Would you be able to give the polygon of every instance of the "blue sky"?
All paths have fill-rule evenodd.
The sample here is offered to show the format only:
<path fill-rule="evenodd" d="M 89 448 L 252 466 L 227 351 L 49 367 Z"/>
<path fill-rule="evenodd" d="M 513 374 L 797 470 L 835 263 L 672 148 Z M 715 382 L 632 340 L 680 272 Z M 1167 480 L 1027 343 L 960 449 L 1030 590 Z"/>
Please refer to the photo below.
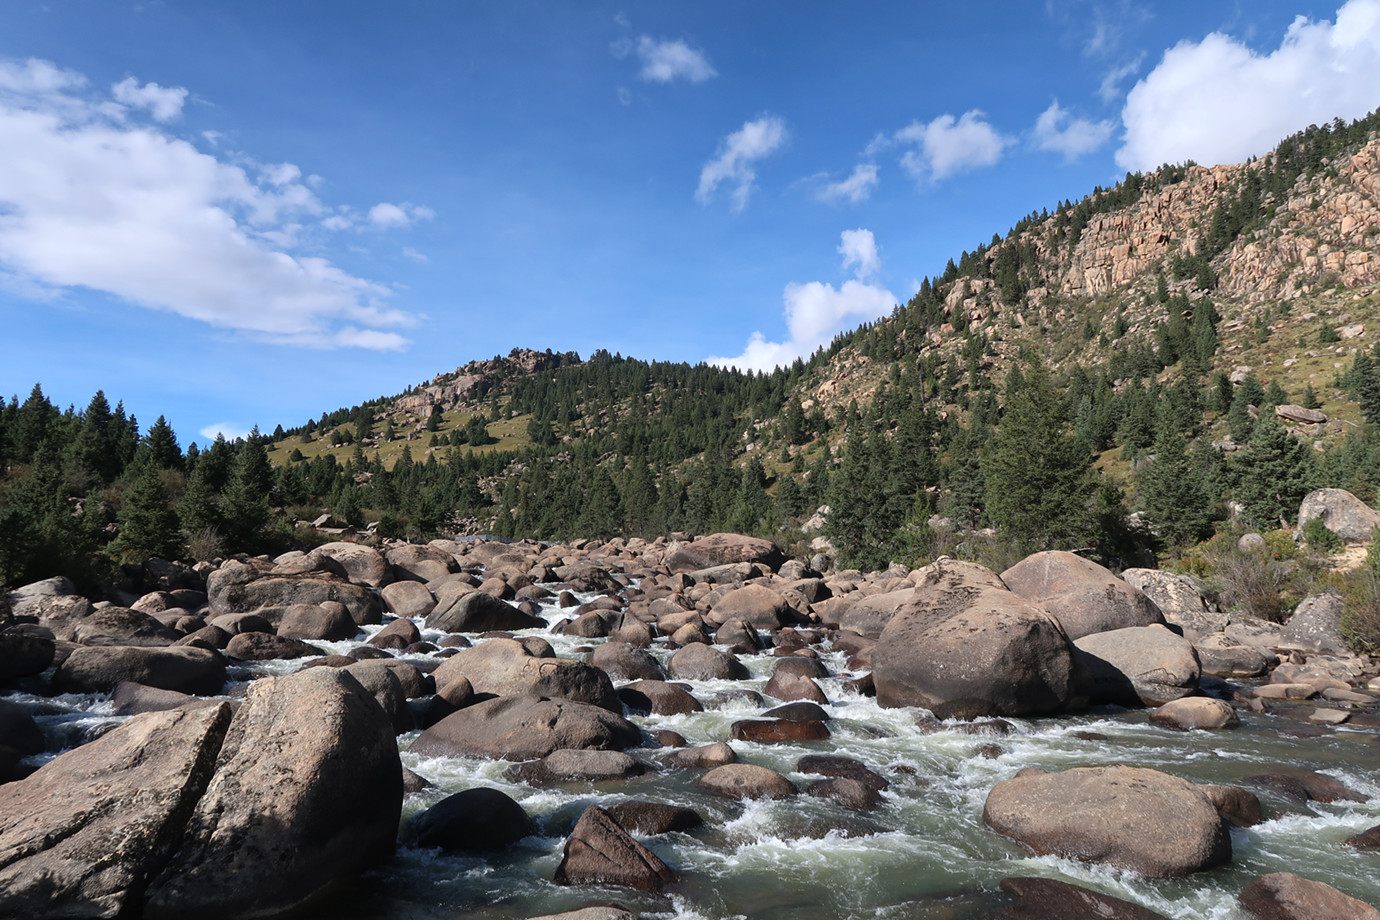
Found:
<path fill-rule="evenodd" d="M 37 380 L 57 403 L 82 405 L 100 387 L 148 423 L 165 413 L 184 441 L 304 420 L 518 346 L 763 367 L 788 360 L 909 298 L 918 280 L 1027 214 L 1165 161 L 1237 162 L 1312 122 L 1362 115 L 1380 104 L 1380 0 L 1204 3 L 992 2 L 975 11 L 955 4 L 480 2 L 14 2 L 0 16 L 0 394 L 24 397 Z"/>

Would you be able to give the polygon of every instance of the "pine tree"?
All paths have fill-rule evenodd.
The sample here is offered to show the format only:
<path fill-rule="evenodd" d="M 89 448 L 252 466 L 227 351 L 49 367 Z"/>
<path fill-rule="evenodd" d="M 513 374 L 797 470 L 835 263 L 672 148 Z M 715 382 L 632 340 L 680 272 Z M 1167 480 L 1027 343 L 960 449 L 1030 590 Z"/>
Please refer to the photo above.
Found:
<path fill-rule="evenodd" d="M 1154 448 L 1154 459 L 1138 479 L 1138 489 L 1142 507 L 1153 528 L 1170 546 L 1179 547 L 1195 543 L 1211 532 L 1211 501 L 1202 478 L 1202 472 L 1196 468 L 1183 437 L 1171 427 L 1166 427 L 1157 439 Z"/>
<path fill-rule="evenodd" d="M 1263 413 L 1256 423 L 1248 448 L 1237 455 L 1239 477 L 1234 496 L 1243 506 L 1243 517 L 1248 525 L 1261 528 L 1275 528 L 1283 520 L 1294 519 L 1304 496 L 1312 489 L 1315 472 L 1313 458 L 1307 447 L 1286 431 L 1274 413 Z"/>
<path fill-rule="evenodd" d="M 160 415 L 150 428 L 144 438 L 144 443 L 149 451 L 153 462 L 161 469 L 183 469 L 184 457 L 174 432 L 164 416 Z"/>
<path fill-rule="evenodd" d="M 273 484 L 273 474 L 263 445 L 257 437 L 250 436 L 241 446 L 223 497 L 222 510 L 226 536 L 234 549 L 244 551 L 256 550 L 261 543 L 270 515 L 269 495 Z"/>
<path fill-rule="evenodd" d="M 119 535 L 109 546 L 109 552 L 122 562 L 141 563 L 151 558 L 178 559 L 185 553 L 185 545 L 181 536 L 179 517 L 170 505 L 168 495 L 161 476 L 161 470 L 150 452 L 145 452 L 133 463 L 131 484 L 124 497 L 125 504 L 117 516 Z"/>
<path fill-rule="evenodd" d="M 1073 435 L 1062 403 L 1042 366 L 1036 363 L 1027 374 L 1025 387 L 1008 401 L 1005 415 L 994 437 L 980 458 L 986 485 L 986 511 L 993 524 L 1018 543 L 1043 548 L 1071 548 L 1083 544 L 1091 534 L 1090 503 L 1095 485 L 1090 455 Z"/>

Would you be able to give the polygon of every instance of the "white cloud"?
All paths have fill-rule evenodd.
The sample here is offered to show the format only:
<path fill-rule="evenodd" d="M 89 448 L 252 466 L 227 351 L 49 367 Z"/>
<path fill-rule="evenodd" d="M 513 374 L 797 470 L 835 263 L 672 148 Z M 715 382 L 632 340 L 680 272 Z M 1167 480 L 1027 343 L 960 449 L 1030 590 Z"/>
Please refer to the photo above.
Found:
<path fill-rule="evenodd" d="M 1124 144 L 1115 156 L 1120 167 L 1130 170 L 1146 170 L 1189 159 L 1208 165 L 1238 161 L 1267 152 L 1282 138 L 1311 124 L 1360 117 L 1380 103 L 1380 0 L 1349 0 L 1338 10 L 1335 23 L 1295 18 L 1277 50 L 1261 55 L 1229 36 L 1214 32 L 1199 42 L 1183 42 L 1167 51 L 1158 65 L 1129 92 L 1122 116 L 1125 129 Z"/>
<path fill-rule="evenodd" d="M 877 165 L 869 163 L 862 163 L 857 165 L 849 177 L 837 182 L 827 182 L 815 193 L 818 200 L 832 203 L 846 200 L 855 204 L 867 200 L 879 182 Z"/>
<path fill-rule="evenodd" d="M 784 311 L 789 338 L 782 342 L 769 342 L 760 331 L 752 333 L 743 353 L 736 357 L 709 357 L 707 363 L 747 370 L 767 370 L 790 363 L 798 357 L 805 357 L 830 341 L 844 326 L 872 320 L 890 313 L 898 301 L 889 290 L 865 282 L 881 268 L 872 231 L 859 229 L 842 232 L 839 251 L 844 256 L 843 269 L 855 268 L 855 278 L 844 282 L 840 288 L 824 282 L 793 283 L 786 285 L 783 293 Z"/>
<path fill-rule="evenodd" d="M 1139 72 L 1144 62 L 1145 56 L 1143 52 L 1133 60 L 1119 67 L 1114 68 L 1104 75 L 1098 90 L 1098 96 L 1105 103 L 1111 103 L 1122 94 L 1121 85 L 1125 80 Z"/>
<path fill-rule="evenodd" d="M 198 432 L 207 442 L 214 442 L 218 435 L 223 435 L 227 441 L 234 441 L 248 436 L 252 429 L 237 423 L 229 422 L 219 422 L 202 427 Z"/>
<path fill-rule="evenodd" d="M 427 220 L 434 217 L 434 211 L 427 207 L 413 205 L 409 203 L 395 204 L 383 202 L 373 206 L 368 213 L 369 220 L 377 227 L 384 229 L 406 227 L 419 220 Z"/>
<path fill-rule="evenodd" d="M 412 261 L 420 263 L 428 263 L 430 258 L 423 253 L 411 247 L 406 247 L 401 250 L 402 256 Z"/>
<path fill-rule="evenodd" d="M 720 184 L 727 183 L 731 188 L 732 209 L 739 212 L 744 208 L 751 193 L 756 176 L 756 163 L 780 148 L 786 140 L 787 132 L 784 121 L 780 117 L 766 115 L 755 120 L 746 122 L 741 129 L 729 135 L 721 142 L 717 156 L 703 166 L 695 199 L 704 205 L 712 201 Z"/>
<path fill-rule="evenodd" d="M 636 52 L 642 64 L 639 78 L 651 82 L 668 83 L 682 78 L 694 83 L 703 82 L 717 75 L 702 52 L 692 48 L 682 40 L 656 40 L 644 34 L 636 42 Z"/>
<path fill-rule="evenodd" d="M 1036 144 L 1041 149 L 1060 153 L 1069 161 L 1102 147 L 1111 136 L 1115 125 L 1110 121 L 1093 122 L 1086 119 L 1075 117 L 1055 100 L 1037 119 L 1034 131 Z"/>
<path fill-rule="evenodd" d="M 0 271 L 49 290 L 87 289 L 105 292 L 134 305 L 171 312 L 265 341 L 327 347 L 345 344 L 396 349 L 405 341 L 395 333 L 380 330 L 408 324 L 413 318 L 385 305 L 390 292 L 384 285 L 350 275 L 323 258 L 291 255 L 288 251 L 305 217 L 319 217 L 326 210 L 290 163 L 256 167 L 227 163 L 152 125 L 133 123 L 130 108 L 85 92 L 85 80 L 44 61 L 0 61 L 0 204 Z"/>
<path fill-rule="evenodd" d="M 140 87 L 134 77 L 130 77 L 112 86 L 113 97 L 119 102 L 132 108 L 147 110 L 154 119 L 161 122 L 171 121 L 179 117 L 188 92 L 184 87 L 165 88 L 152 81 Z"/>
<path fill-rule="evenodd" d="M 997 163 L 1010 140 L 999 133 L 986 121 L 984 113 L 974 108 L 956 119 L 950 114 L 942 115 L 925 124 L 915 121 L 892 136 L 890 142 L 912 146 L 902 155 L 901 164 L 917 181 L 937 181 L 952 175 Z"/>
<path fill-rule="evenodd" d="M 840 244 L 838 251 L 843 257 L 843 270 L 855 269 L 855 277 L 862 282 L 877 274 L 880 269 L 880 260 L 874 235 L 869 229 L 854 229 L 842 231 Z"/>

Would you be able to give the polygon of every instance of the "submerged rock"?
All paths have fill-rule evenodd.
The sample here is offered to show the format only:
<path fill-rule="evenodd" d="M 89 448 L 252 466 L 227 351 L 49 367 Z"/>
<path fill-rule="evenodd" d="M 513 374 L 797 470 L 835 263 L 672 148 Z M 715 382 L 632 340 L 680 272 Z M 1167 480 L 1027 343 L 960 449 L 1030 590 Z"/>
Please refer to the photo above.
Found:
<path fill-rule="evenodd" d="M 989 920 L 1168 920 L 1164 916 L 1127 901 L 1055 879 L 1022 877 L 1003 879 L 1000 888 L 1015 899 L 1015 904 L 992 916 Z"/>
<path fill-rule="evenodd" d="M 497 789 L 476 787 L 449 796 L 413 817 L 408 825 L 407 836 L 416 846 L 468 851 L 486 851 L 504 848 L 535 832 L 535 826 L 525 811 L 516 801 Z"/>
<path fill-rule="evenodd" d="M 1326 884 L 1306 879 L 1292 873 L 1281 872 L 1264 876 L 1253 882 L 1240 893 L 1238 900 L 1243 907 L 1259 920 L 1368 920 L 1380 920 L 1380 909 L 1351 897 Z"/>
<path fill-rule="evenodd" d="M 532 697 L 502 697 L 483 701 L 455 712 L 429 728 L 412 743 L 411 751 L 430 756 L 481 756 L 511 760 L 531 760 L 540 758 L 560 749 L 587 749 L 620 750 L 640 744 L 640 730 L 630 722 L 602 708 L 569 700 Z"/>
<path fill-rule="evenodd" d="M 563 885 L 600 884 L 624 886 L 644 891 L 660 891 L 665 885 L 678 881 L 678 877 L 661 859 L 631 837 L 608 812 L 596 805 L 590 805 L 581 815 L 565 845 L 563 858 L 555 873 L 554 882 Z"/>

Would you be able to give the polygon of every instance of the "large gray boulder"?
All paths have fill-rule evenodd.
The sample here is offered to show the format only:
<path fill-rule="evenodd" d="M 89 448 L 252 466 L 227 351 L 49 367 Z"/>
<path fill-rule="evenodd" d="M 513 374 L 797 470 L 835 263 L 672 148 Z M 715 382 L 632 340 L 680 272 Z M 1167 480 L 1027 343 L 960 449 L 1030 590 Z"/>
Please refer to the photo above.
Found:
<path fill-rule="evenodd" d="M 433 674 L 439 689 L 458 679 L 466 679 L 475 693 L 499 696 L 531 696 L 566 699 L 597 706 L 621 715 L 622 707 L 609 676 L 599 668 L 574 660 L 535 656 L 521 643 L 513 639 L 496 638 L 468 648 L 445 660 Z"/>
<path fill-rule="evenodd" d="M 56 643 L 50 632 L 43 631 L 41 627 L 20 625 L 0 631 L 0 684 L 22 677 L 40 674 L 52 664 L 56 651 Z"/>
<path fill-rule="evenodd" d="M 1162 624 L 1164 619 L 1158 607 L 1141 592 L 1096 563 L 1067 551 L 1046 551 L 1033 554 L 1001 573 L 1001 580 L 1010 590 L 1031 602 L 1040 605 L 1056 618 L 1071 639 L 1114 629 Z"/>
<path fill-rule="evenodd" d="M 1298 515 L 1298 525 L 1301 531 L 1312 520 L 1321 520 L 1329 530 L 1348 543 L 1363 543 L 1368 542 L 1375 527 L 1380 525 L 1380 514 L 1351 493 L 1343 489 L 1325 488 L 1308 493 L 1301 503 Z"/>
<path fill-rule="evenodd" d="M 711 623 L 720 624 L 736 619 L 744 620 L 756 629 L 774 631 L 787 624 L 796 620 L 795 612 L 788 601 L 780 593 L 760 584 L 750 583 L 729 591 L 714 603 L 707 618 Z"/>
<path fill-rule="evenodd" d="M 785 554 L 771 541 L 739 534 L 720 533 L 703 537 L 682 546 L 670 555 L 666 563 L 673 575 L 724 565 L 739 563 L 757 563 L 774 571 L 787 560 Z"/>
<path fill-rule="evenodd" d="M 349 542 L 332 542 L 315 548 L 309 555 L 329 557 L 341 566 L 352 583 L 374 588 L 380 588 L 392 581 L 392 574 L 388 562 L 378 550 L 371 547 Z"/>
<path fill-rule="evenodd" d="M 102 646 L 136 646 L 155 647 L 168 646 L 180 639 L 182 634 L 168 627 L 147 613 L 121 607 L 108 607 L 94 611 L 88 616 L 73 625 L 73 640 L 83 645 Z"/>
<path fill-rule="evenodd" d="M 1185 780 L 1150 769 L 1117 766 L 1072 769 L 1052 774 L 1031 767 L 993 787 L 984 805 L 984 821 L 994 830 L 1017 841 L 1039 855 L 1055 855 L 1092 863 L 1104 863 L 1155 878 L 1177 877 L 1230 862 L 1232 852 L 1229 830 L 1207 793 Z"/>
<path fill-rule="evenodd" d="M 436 606 L 436 599 L 425 585 L 419 582 L 408 580 L 392 582 L 381 590 L 381 597 L 387 609 L 395 615 L 402 618 L 418 618 L 428 616 Z"/>
<path fill-rule="evenodd" d="M 483 591 L 471 591 L 455 597 L 445 592 L 438 593 L 438 603 L 425 621 L 427 628 L 450 632 L 481 632 L 499 630 L 516 630 L 547 627 L 546 621 L 539 617 L 530 615 L 509 603 Z"/>
<path fill-rule="evenodd" d="M 290 606 L 301 604 L 317 605 L 327 601 L 335 601 L 344 605 L 358 625 L 380 624 L 382 617 L 382 604 L 377 594 L 368 588 L 342 580 L 314 576 L 292 577 L 264 577 L 242 582 L 242 569 L 230 570 L 222 569 L 212 574 L 208 581 L 208 601 L 214 613 L 256 613 L 276 627 Z"/>
<path fill-rule="evenodd" d="M 429 545 L 404 544 L 392 547 L 387 551 L 386 556 L 396 578 L 424 582 L 436 581 L 458 570 L 458 566 L 454 556 L 439 548 Z"/>
<path fill-rule="evenodd" d="M 28 598 L 14 606 L 14 614 L 36 618 L 38 625 L 49 630 L 57 640 L 76 641 L 76 629 L 93 611 L 92 603 L 82 596 L 67 594 L 40 594 Z"/>
<path fill-rule="evenodd" d="M 1075 640 L 1075 647 L 1090 658 L 1084 662 L 1095 683 L 1094 702 L 1129 705 L 1157 706 L 1196 692 L 1201 672 L 1199 659 L 1192 643 L 1163 626 L 1125 628 L 1092 634 Z"/>
<path fill-rule="evenodd" d="M 165 690 L 172 690 L 194 695 L 207 696 L 220 693 L 226 678 L 226 661 L 218 652 L 188 646 L 168 648 L 111 646 L 107 647 L 78 647 L 58 666 L 53 684 L 59 692 L 108 693 L 121 681 L 130 681 Z"/>
<path fill-rule="evenodd" d="M 675 652 L 667 663 L 671 676 L 687 680 L 740 680 L 750 678 L 749 670 L 732 655 L 702 643 L 695 643 L 685 646 Z"/>
<path fill-rule="evenodd" d="M 835 601 L 833 617 L 840 628 L 852 631 L 873 639 L 877 638 L 895 615 L 912 597 L 915 589 L 909 586 L 904 589 L 855 598 L 846 596 Z"/>
<path fill-rule="evenodd" d="M 538 759 L 560 749 L 622 750 L 640 743 L 641 734 L 637 726 L 603 708 L 563 699 L 544 699 L 537 697 L 500 697 L 471 705 L 448 716 L 429 728 L 414 741 L 410 751 L 426 756 L 476 756 L 520 761 Z"/>
<path fill-rule="evenodd" d="M 474 787 L 449 796 L 412 818 L 408 826 L 407 835 L 417 846 L 476 852 L 502 849 L 535 832 L 535 825 L 520 804 L 499 790 L 485 787 Z"/>
<path fill-rule="evenodd" d="M 1122 580 L 1138 589 L 1153 601 L 1160 610 L 1166 622 L 1181 628 L 1185 637 L 1195 641 L 1210 635 L 1222 632 L 1230 621 L 1227 614 L 1210 608 L 1202 587 L 1194 578 L 1157 569 L 1132 568 L 1122 571 Z"/>
<path fill-rule="evenodd" d="M 229 704 L 221 703 L 200 710 L 177 710 L 137 716 L 95 740 L 61 755 L 24 780 L 0 786 L 0 915 L 18 918 L 139 916 L 141 891 L 176 848 L 184 825 L 210 780 L 232 716 Z"/>
<path fill-rule="evenodd" d="M 193 917 L 269 917 L 300 909 L 393 854 L 401 812 L 402 768 L 389 719 L 368 692 L 347 671 L 316 667 L 295 674 L 253 681 L 230 727 L 215 775 L 189 818 L 177 852 L 148 887 L 145 920 Z"/>
<path fill-rule="evenodd" d="M 939 717 L 968 719 L 1000 715 L 1029 716 L 1061 713 L 1087 705 L 1084 677 L 1069 639 L 1053 616 L 1009 591 L 993 572 L 975 564 L 943 559 L 927 568 L 911 599 L 892 617 L 873 650 L 873 676 L 879 704 L 885 707 L 916 706 L 927 708 Z"/>
<path fill-rule="evenodd" d="M 1242 890 L 1238 899 L 1243 908 L 1260 920 L 1380 920 L 1380 909 L 1352 897 L 1327 884 L 1303 878 L 1293 873 L 1279 872 L 1260 877 Z"/>
<path fill-rule="evenodd" d="M 1341 629 L 1341 620 L 1343 600 L 1340 595 L 1329 593 L 1308 596 L 1299 603 L 1294 612 L 1285 623 L 1279 640 L 1282 648 L 1296 648 L 1336 655 L 1349 654 Z"/>

